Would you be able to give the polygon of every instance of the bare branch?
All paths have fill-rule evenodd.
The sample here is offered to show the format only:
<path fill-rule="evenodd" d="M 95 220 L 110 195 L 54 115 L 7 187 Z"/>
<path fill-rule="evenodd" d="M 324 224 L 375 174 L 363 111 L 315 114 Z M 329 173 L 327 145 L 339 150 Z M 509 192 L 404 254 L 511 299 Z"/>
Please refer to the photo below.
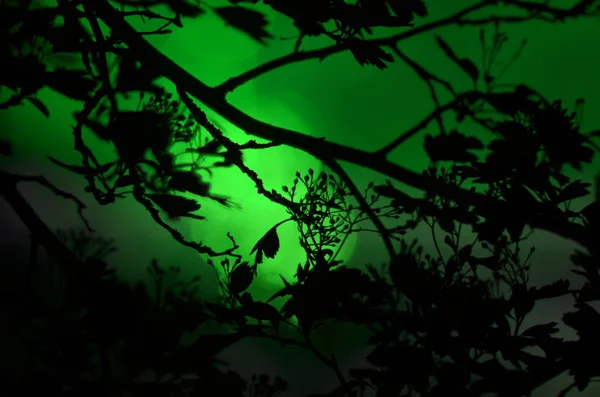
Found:
<path fill-rule="evenodd" d="M 468 95 L 473 96 L 471 95 L 479 93 L 475 91 L 470 91 L 459 95 L 452 101 L 444 105 L 437 106 L 433 111 L 417 124 L 385 146 L 374 153 L 384 157 L 388 155 L 406 141 L 420 132 L 434 120 L 440 118 L 442 114 L 448 111 L 453 110 L 464 101 L 464 98 Z"/>
<path fill-rule="evenodd" d="M 155 222 L 169 232 L 169 233 L 176 241 L 185 246 L 193 249 L 201 254 L 205 254 L 211 257 L 228 256 L 232 256 L 238 258 L 242 256 L 233 252 L 239 248 L 234 239 L 230 237 L 232 243 L 232 247 L 226 250 L 218 252 L 203 244 L 186 240 L 184 236 L 176 229 L 167 224 L 161 217 L 159 212 L 148 198 L 144 194 L 143 188 L 140 186 L 136 186 L 133 191 L 133 195 L 136 200 L 146 208 Z"/>
<path fill-rule="evenodd" d="M 78 213 L 80 218 L 89 232 L 94 232 L 88 221 L 84 216 L 83 211 L 88 207 L 78 198 L 72 194 L 59 189 L 45 178 L 45 177 L 41 175 L 37 176 L 27 175 L 22 175 L 12 174 L 12 178 L 16 178 L 17 182 L 34 182 L 39 184 L 49 189 L 56 195 L 75 202 L 77 206 Z"/>
<path fill-rule="evenodd" d="M 91 55 L 95 57 L 96 64 L 99 70 L 100 76 L 105 89 L 105 95 L 108 97 L 111 104 L 111 116 L 114 116 L 118 111 L 118 107 L 114 91 L 111 85 L 110 74 L 105 52 L 99 51 Z M 83 6 L 86 14 L 91 26 L 96 41 L 101 47 L 105 45 L 105 40 L 104 36 L 96 17 L 91 10 L 84 2 Z"/>
<path fill-rule="evenodd" d="M 82 111 L 77 115 L 78 121 L 73 129 L 74 143 L 74 147 L 82 156 L 82 163 L 85 168 L 92 171 L 91 162 L 98 168 L 99 164 L 92 151 L 85 143 L 83 139 L 83 120 L 89 116 L 107 92 L 107 87 L 103 85 L 95 93 L 90 100 L 86 101 Z M 96 181 L 93 172 L 88 172 L 85 176 L 88 183 L 87 191 L 89 190 L 100 205 L 112 204 L 115 200 L 114 191 L 110 189 L 107 183 L 101 177 L 101 181 L 107 193 L 103 193 L 96 185 Z"/>
<path fill-rule="evenodd" d="M 241 150 L 248 149 L 266 149 L 281 146 L 281 143 L 269 142 L 271 143 L 260 144 L 253 140 L 250 140 L 250 141 L 244 144 L 239 145 L 239 149 Z"/>
<path fill-rule="evenodd" d="M 336 160 L 329 160 L 324 163 L 331 168 L 336 173 L 337 173 L 348 187 L 360 205 L 359 209 L 365 212 L 373 223 L 381 236 L 382 239 L 392 260 L 395 256 L 395 252 L 390 238 L 390 234 L 387 228 L 383 224 L 381 220 L 366 201 L 364 197 L 352 179 Z"/>
<path fill-rule="evenodd" d="M 33 236 L 47 251 L 51 255 L 60 261 L 61 265 L 67 266 L 71 268 L 76 268 L 82 265 L 81 261 L 69 250 L 48 227 L 18 190 L 17 186 L 19 178 L 0 169 L 0 193 L 23 222 Z"/>

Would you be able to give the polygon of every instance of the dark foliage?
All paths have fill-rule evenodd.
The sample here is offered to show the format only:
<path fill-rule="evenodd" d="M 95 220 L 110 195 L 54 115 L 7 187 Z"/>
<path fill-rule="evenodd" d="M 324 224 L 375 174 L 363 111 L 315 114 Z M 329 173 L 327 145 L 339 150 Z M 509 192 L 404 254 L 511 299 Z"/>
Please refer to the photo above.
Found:
<path fill-rule="evenodd" d="M 340 386 L 319 396 L 481 396 L 487 393 L 502 397 L 529 396 L 537 387 L 567 371 L 574 383 L 558 395 L 563 396 L 573 387 L 583 391 L 599 373 L 600 315 L 591 304 L 600 299 L 600 205 L 587 182 L 566 176 L 567 166 L 578 170 L 592 163 L 599 133 L 585 134 L 560 100 L 549 101 L 526 85 L 498 85 L 503 73 L 493 74 L 491 66 L 507 37 L 498 27 L 510 17 L 474 18 L 473 13 L 498 2 L 484 1 L 442 20 L 407 30 L 428 14 L 423 0 L 289 0 L 230 0 L 231 6 L 213 8 L 196 0 L 120 1 L 118 9 L 106 1 L 59 0 L 47 8 L 34 8 L 31 1 L 0 3 L 0 55 L 4 65 L 0 85 L 13 93 L 0 107 L 5 110 L 27 101 L 47 117 L 52 113 L 36 93 L 45 86 L 83 104 L 71 133 L 82 164 L 68 164 L 51 157 L 50 162 L 86 179 L 86 191 L 104 206 L 131 195 L 176 241 L 204 255 L 218 274 L 222 295 L 213 301 L 200 296 L 199 278 L 181 281 L 178 267 L 161 267 L 155 259 L 148 268 L 152 283 L 130 285 L 118 279 L 108 262 L 114 243 L 96 236 L 83 216 L 84 203 L 42 178 L 0 171 L 0 193 L 32 233 L 24 275 L 12 272 L 11 252 L 5 252 L 7 311 L 3 324 L 13 339 L 31 348 L 31 366 L 24 376 L 2 375 L 1 395 L 98 396 L 177 396 L 200 395 L 274 397 L 287 391 L 286 380 L 259 373 L 247 381 L 217 360 L 217 355 L 247 337 L 265 338 L 308 350 L 336 374 Z M 360 65 L 386 69 L 397 59 L 408 64 L 428 86 L 437 109 L 417 126 L 374 154 L 258 122 L 228 104 L 225 95 L 251 79 L 289 63 L 324 57 L 348 50 Z M 293 53 L 231 79 L 212 89 L 193 77 L 140 38 L 150 34 L 165 34 L 210 11 L 265 46 L 272 37 L 260 7 L 269 7 L 289 17 L 299 30 Z M 236 167 L 255 183 L 258 193 L 286 207 L 288 215 L 258 239 L 247 261 L 230 233 L 231 248 L 220 252 L 186 238 L 162 218 L 205 220 L 202 201 L 208 199 L 233 208 L 230 198 L 212 194 L 210 181 L 214 167 Z M 434 38 L 438 47 L 473 83 L 474 90 L 457 94 L 451 84 L 405 56 L 396 45 L 404 38 L 452 24 L 481 25 L 482 65 L 478 65 L 440 37 Z M 561 279 L 544 286 L 531 286 L 528 275 L 534 248 L 524 249 L 530 230 L 552 231 L 581 245 L 572 257 L 573 273 L 585 279 L 580 289 Z M 306 151 L 329 167 L 329 171 L 298 173 L 290 186 L 268 192 L 259 176 L 244 163 L 244 152 L 282 144 Z M 281 279 L 281 289 L 265 301 L 257 301 L 249 291 L 265 260 L 275 258 L 281 247 L 277 228 L 288 221 L 296 224 L 307 261 L 298 264 L 294 280 Z M 335 357 L 324 354 L 313 343 L 313 332 L 331 321 L 352 323 L 369 329 L 367 366 L 342 372 Z M 16 188 L 20 182 L 37 182 L 60 196 L 76 202 L 87 230 L 52 232 Z M 364 270 L 348 267 L 337 258 L 349 234 L 374 232 L 383 240 L 391 258 L 380 266 L 365 263 Z M 425 136 L 423 145 L 432 165 L 419 176 L 387 160 L 388 153 L 435 121 L 440 131 Z M 528 14 L 518 21 L 540 19 L 552 23 L 594 14 L 600 9 L 598 0 L 582 0 L 566 10 L 552 6 L 550 2 L 504 2 Z M 557 338 L 558 322 L 524 326 L 538 301 L 572 294 L 576 305 L 564 314 L 561 322 L 577 332 L 577 340 Z M 409 195 L 389 181 L 360 190 L 338 162 L 344 159 L 425 191 L 420 199 Z M 249 133 L 272 142 L 236 144 L 206 117 L 204 104 Z M 84 127 L 114 146 L 117 159 L 102 165 L 84 141 Z M 493 135 L 489 142 L 454 127 L 448 132 L 441 115 L 452 110 L 459 124 L 468 117 Z M 429 228 L 437 253 L 426 253 L 418 241 L 408 242 L 404 235 L 422 223 Z M 305 36 L 323 36 L 333 41 L 332 47 L 310 51 L 300 50 Z M 161 22 L 162 26 L 152 32 L 136 32 L 128 22 L 133 17 Z M 49 58 L 59 52 L 81 59 L 76 67 L 54 67 Z M 50 272 L 42 271 L 36 254 L 40 245 L 51 255 Z M 443 85 L 455 96 L 450 104 L 440 104 L 434 83 Z M 401 29 L 387 38 L 371 38 L 376 27 Z M 155 82 L 163 75 L 176 85 L 177 97 Z M 140 98 L 136 110 L 118 106 L 121 97 Z M 14 155 L 9 140 L 1 139 L 0 156 Z M 575 211 L 572 201 L 590 197 L 587 207 Z M 492 44 L 488 45 L 486 25 L 493 25 Z M 181 147 L 194 161 L 180 162 Z M 468 228 L 474 232 L 473 241 L 464 241 Z M 99 20 L 107 26 L 111 34 L 103 34 Z M 452 254 L 442 255 L 441 243 Z M 272 303 L 282 299 L 281 311 Z M 223 332 L 204 332 L 215 326 Z"/>

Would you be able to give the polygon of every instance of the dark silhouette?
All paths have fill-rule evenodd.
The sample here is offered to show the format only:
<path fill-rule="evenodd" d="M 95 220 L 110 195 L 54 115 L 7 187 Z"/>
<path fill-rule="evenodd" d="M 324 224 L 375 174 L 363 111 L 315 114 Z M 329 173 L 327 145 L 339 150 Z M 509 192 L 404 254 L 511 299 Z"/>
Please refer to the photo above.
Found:
<path fill-rule="evenodd" d="M 261 2 L 292 19 L 299 31 L 294 52 L 209 88 L 143 40 L 146 34 L 168 34 L 170 28 L 182 28 L 186 19 L 201 18 L 210 6 L 187 0 L 119 1 L 119 8 L 106 1 L 56 1 L 57 5 L 35 9 L 28 0 L 0 4 L 0 56 L 4 64 L 0 84 L 15 92 L 0 108 L 6 109 L 28 101 L 47 116 L 50 111 L 35 95 L 45 85 L 83 104 L 72 133 L 83 162 L 73 166 L 54 158 L 50 161 L 85 178 L 88 192 L 103 206 L 130 195 L 177 241 L 210 258 L 209 265 L 223 270 L 221 300 L 200 300 L 195 280 L 166 283 L 179 272 L 154 261 L 147 268 L 155 283 L 131 286 L 117 279 L 108 262 L 116 243 L 96 236 L 84 217 L 84 206 L 75 195 L 59 190 L 46 179 L 0 170 L 0 193 L 31 232 L 31 247 L 4 250 L 3 277 L 11 280 L 3 292 L 4 332 L 27 347 L 31 361 L 24 377 L 5 371 L 0 387 L 4 396 L 40 393 L 50 396 L 275 396 L 286 392 L 286 380 L 258 374 L 248 380 L 220 366 L 214 356 L 246 337 L 266 338 L 308 349 L 337 375 L 339 386 L 320 395 L 339 396 L 479 396 L 489 393 L 503 397 L 527 396 L 539 386 L 568 370 L 574 384 L 556 395 L 563 396 L 574 387 L 583 391 L 600 372 L 598 364 L 600 315 L 589 303 L 600 300 L 600 205 L 597 198 L 579 212 L 570 208 L 570 201 L 592 195 L 589 184 L 565 175 L 565 164 L 578 169 L 591 162 L 599 147 L 592 141 L 598 134 L 582 134 L 575 118 L 559 101 L 549 101 L 525 85 L 502 87 L 489 69 L 496 49 L 483 44 L 484 64 L 478 66 L 440 37 L 435 38 L 440 50 L 474 81 L 474 90 L 461 92 L 402 53 L 396 43 L 417 34 L 453 24 L 495 25 L 493 46 L 502 46 L 504 34 L 497 27 L 505 21 L 540 19 L 552 23 L 599 13 L 598 0 L 580 0 L 570 8 L 556 8 L 548 2 L 504 1 L 505 5 L 524 11 L 523 17 L 476 17 L 476 12 L 500 2 L 485 0 L 441 21 L 418 24 L 428 11 L 423 0 L 293 1 L 272 0 Z M 227 94 L 261 74 L 292 63 L 349 50 L 359 64 L 384 69 L 397 58 L 406 63 L 427 83 L 437 108 L 425 120 L 373 154 L 267 124 L 251 118 L 225 101 Z M 232 235 L 230 248 L 220 253 L 201 243 L 191 242 L 164 220 L 188 217 L 202 222 L 201 201 L 207 199 L 232 207 L 236 199 L 212 194 L 209 175 L 214 167 L 237 167 L 255 183 L 257 192 L 286 207 L 289 215 L 256 241 L 250 261 L 241 254 Z M 583 248 L 572 255 L 573 272 L 586 279 L 581 288 L 572 288 L 565 279 L 537 288 L 528 284 L 529 257 L 520 252 L 529 228 L 546 230 L 576 242 Z M 328 167 L 327 172 L 301 171 L 281 192 L 266 190 L 259 176 L 244 163 L 244 151 L 285 144 L 312 154 Z M 308 259 L 298 266 L 295 280 L 282 279 L 282 288 L 267 301 L 257 301 L 247 292 L 265 258 L 275 258 L 281 245 L 276 229 L 285 222 L 296 222 Z M 324 355 L 311 341 L 311 332 L 330 320 L 361 324 L 370 329 L 368 367 L 342 372 L 334 356 Z M 20 182 L 36 182 L 77 203 L 86 231 L 51 231 L 16 188 Z M 391 259 L 380 267 L 370 264 L 364 271 L 347 267 L 336 258 L 348 234 L 371 231 L 382 237 Z M 227 23 L 267 46 L 270 37 L 266 19 L 255 1 L 231 0 L 230 6 L 211 9 Z M 578 339 L 569 342 L 555 336 L 557 323 L 539 324 L 523 329 L 523 322 L 538 301 L 568 294 L 577 300 L 574 308 L 563 315 L 562 322 L 577 331 Z M 439 134 L 425 136 L 424 146 L 432 164 L 421 176 L 387 160 L 387 154 L 431 123 L 438 123 Z M 355 163 L 426 192 L 423 198 L 413 198 L 389 182 L 359 189 L 338 161 Z M 270 144 L 234 143 L 212 124 L 194 98 L 252 135 L 269 140 Z M 440 228 L 451 256 L 425 254 L 418 241 L 408 242 L 402 236 L 423 222 L 430 227 L 437 247 Z M 489 144 L 444 126 L 441 114 L 454 110 L 459 121 L 470 118 L 495 136 Z M 119 159 L 101 165 L 83 139 L 84 126 L 115 147 Z M 58 52 L 75 54 L 83 58 L 84 69 L 49 68 L 44 59 L 44 44 Z M 303 37 L 327 35 L 335 44 L 319 50 L 301 51 Z M 126 22 L 133 17 L 164 21 L 156 32 L 137 32 Z M 212 161 L 181 164 L 171 149 L 176 144 L 186 144 L 195 157 Z M 116 92 L 140 96 L 137 110 L 119 110 Z M 455 95 L 447 105 L 438 101 L 434 84 L 442 84 Z M 397 27 L 401 32 L 385 38 L 370 38 L 374 27 Z M 171 94 L 154 82 L 161 75 L 173 81 L 178 91 Z M 16 272 L 19 251 L 27 249 L 29 257 L 22 273 Z M 37 254 L 40 245 L 52 260 L 43 272 Z M 118 57 L 116 84 L 111 77 L 108 52 Z M 460 241 L 462 227 L 471 227 L 477 237 L 471 242 Z M 9 140 L 0 141 L 0 155 L 13 156 Z M 228 332 L 199 332 L 212 323 Z M 280 311 L 271 306 L 272 300 L 288 299 Z M 486 147 L 490 152 L 483 160 L 472 152 Z M 212 138 L 199 142 L 198 129 L 206 130 Z M 477 245 L 490 253 L 482 258 L 473 253 Z M 158 14 L 158 5 L 168 5 L 171 15 Z M 100 20 L 111 30 L 108 37 L 101 33 Z M 295 331 L 297 338 L 284 337 L 283 329 Z M 181 192 L 192 193 L 197 199 L 182 198 Z M 482 44 L 488 30 L 481 28 Z M 477 269 L 488 269 L 488 279 Z M 531 353 L 533 346 L 544 354 Z"/>

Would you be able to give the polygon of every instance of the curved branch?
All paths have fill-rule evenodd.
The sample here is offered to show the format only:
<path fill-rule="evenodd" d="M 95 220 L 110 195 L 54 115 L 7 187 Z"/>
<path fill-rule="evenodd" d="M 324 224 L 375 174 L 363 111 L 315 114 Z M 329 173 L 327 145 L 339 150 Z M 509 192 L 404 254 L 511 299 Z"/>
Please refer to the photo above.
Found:
<path fill-rule="evenodd" d="M 474 206 L 483 211 L 495 211 L 508 205 L 503 201 L 442 183 L 431 177 L 422 175 L 399 165 L 392 163 L 377 153 L 372 153 L 306 135 L 299 132 L 271 125 L 253 118 L 227 102 L 223 95 L 199 80 L 151 45 L 130 26 L 107 1 L 97 1 L 89 4 L 96 10 L 97 14 L 129 47 L 139 62 L 171 80 L 177 86 L 184 87 L 187 92 L 239 128 L 252 135 L 277 143 L 281 143 L 306 152 L 323 161 L 334 158 L 356 164 L 388 176 L 405 184 L 423 191 L 435 191 L 455 201 Z M 529 225 L 535 228 L 543 229 L 586 246 L 594 245 L 583 226 L 565 221 L 558 224 L 538 215 L 533 215 Z"/>
<path fill-rule="evenodd" d="M 214 88 L 218 94 L 225 96 L 244 84 L 262 75 L 287 65 L 313 59 L 318 59 L 321 61 L 330 56 L 348 50 L 349 46 L 346 44 L 338 44 L 316 50 L 294 52 L 262 64 L 235 77 L 231 78 Z M 366 43 L 388 46 L 392 46 L 403 40 L 416 36 L 425 32 L 456 23 L 462 18 L 467 15 L 499 2 L 499 0 L 485 0 L 478 4 L 466 8 L 448 17 L 426 24 L 416 27 L 407 31 L 383 38 L 365 40 Z"/>
<path fill-rule="evenodd" d="M 11 178 L 14 178 L 17 182 L 34 182 L 39 184 L 49 189 L 56 195 L 75 202 L 77 206 L 77 210 L 80 218 L 89 232 L 94 232 L 94 231 L 88 221 L 84 216 L 83 212 L 87 207 L 78 197 L 71 193 L 63 191 L 58 188 L 42 175 L 37 176 L 29 175 L 19 175 L 11 174 Z"/>
<path fill-rule="evenodd" d="M 47 226 L 18 190 L 17 185 L 21 179 L 7 172 L 0 170 L 0 193 L 27 227 L 31 234 L 47 251 L 52 256 L 59 260 L 60 264 L 73 268 L 77 268 L 83 264 L 75 255 Z"/>
<path fill-rule="evenodd" d="M 526 22 L 536 19 L 548 22 L 564 21 L 566 19 L 586 15 L 595 15 L 600 13 L 600 9 L 593 11 L 588 11 L 595 0 L 581 0 L 573 6 L 567 9 L 560 9 L 541 4 L 516 0 L 509 1 L 493 0 L 485 0 L 459 11 L 448 17 L 393 35 L 383 38 L 365 40 L 364 42 L 382 46 L 394 46 L 399 42 L 438 28 L 451 25 L 466 26 L 484 25 L 501 22 L 512 23 L 519 23 Z M 323 60 L 332 55 L 349 50 L 348 45 L 338 44 L 316 50 L 306 51 L 297 51 L 262 64 L 254 68 L 229 79 L 214 88 L 220 95 L 226 95 L 248 82 L 262 75 L 288 65 L 313 59 Z M 529 15 L 521 16 L 494 16 L 476 19 L 464 19 L 469 15 L 488 7 L 502 3 L 529 11 Z M 551 15 L 544 17 L 543 13 Z"/>
<path fill-rule="evenodd" d="M 337 173 L 348 187 L 360 205 L 359 209 L 365 212 L 373 223 L 383 240 L 391 259 L 395 258 L 395 252 L 390 238 L 390 234 L 387 228 L 383 224 L 380 219 L 375 213 L 355 184 L 352 179 L 337 161 L 330 159 L 324 163 L 331 168 L 336 173 Z"/>

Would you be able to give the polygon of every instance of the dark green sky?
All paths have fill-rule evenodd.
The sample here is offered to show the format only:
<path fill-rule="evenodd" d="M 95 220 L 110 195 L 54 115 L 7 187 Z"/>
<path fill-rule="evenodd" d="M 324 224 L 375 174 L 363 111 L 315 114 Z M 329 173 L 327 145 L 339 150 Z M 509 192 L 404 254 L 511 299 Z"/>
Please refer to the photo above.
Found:
<path fill-rule="evenodd" d="M 270 123 L 367 150 L 377 149 L 422 119 L 433 107 L 426 85 L 405 65 L 398 61 L 385 71 L 359 66 L 349 54 L 339 54 L 320 62 L 315 60 L 296 64 L 261 77 L 231 94 L 231 102 L 254 117 Z M 126 200 L 105 208 L 94 205 L 92 197 L 84 195 L 82 179 L 54 167 L 44 156 L 50 155 L 70 163 L 78 162 L 69 128 L 73 123 L 72 113 L 79 105 L 45 90 L 40 97 L 50 106 L 50 121 L 28 105 L 0 114 L 5 133 L 13 142 L 17 156 L 4 165 L 14 170 L 43 174 L 62 188 L 78 194 L 89 206 L 88 216 L 96 230 L 116 239 L 121 249 L 114 257 L 120 275 L 131 280 L 141 277 L 151 257 L 155 256 L 165 263 L 181 266 L 185 275 L 201 274 L 207 294 L 215 293 L 214 277 L 201 258 L 173 241 L 136 203 Z M 500 62 L 507 62 L 524 37 L 529 41 L 525 52 L 504 77 L 504 83 L 527 83 L 551 99 L 560 98 L 570 108 L 580 96 L 587 100 L 583 131 L 600 128 L 600 82 L 596 73 L 600 65 L 600 18 L 556 25 L 539 23 L 505 26 L 510 38 Z M 290 51 L 294 41 L 276 41 L 265 49 L 240 33 L 225 27 L 222 22 L 210 14 L 169 36 L 155 38 L 152 43 L 207 84 L 217 84 L 246 70 Z M 213 187 L 215 193 L 232 195 L 243 210 L 227 210 L 202 202 L 207 223 L 182 221 L 179 228 L 190 238 L 213 245 L 217 249 L 227 247 L 226 232 L 230 231 L 246 253 L 271 226 L 285 217 L 284 209 L 253 192 L 253 184 L 234 169 L 215 172 Z M 283 355 L 272 353 L 279 348 L 248 341 L 226 353 L 236 363 L 251 362 L 268 370 L 278 369 L 300 392 L 317 392 L 309 387 L 320 382 L 308 382 L 293 372 L 306 367 L 306 375 L 334 383 L 334 378 L 304 357 L 292 361 L 297 355 L 292 348 Z M 296 170 L 320 169 L 320 164 L 306 154 L 287 148 L 276 148 L 247 154 L 247 165 L 258 172 L 270 187 L 277 188 L 292 182 Z M 568 257 L 574 245 L 544 233 L 536 233 L 530 241 L 538 247 L 533 262 L 533 282 L 538 283 L 568 276 Z M 302 255 L 293 225 L 286 225 L 280 231 L 283 246 L 277 258 L 261 265 L 259 279 L 252 291 L 259 297 L 270 295 L 278 286 L 278 273 L 290 278 Z M 448 61 L 434 43 L 432 35 L 422 35 L 402 43 L 400 49 L 441 77 L 451 80 L 457 89 L 470 89 L 470 81 Z M 51 227 L 80 226 L 73 204 L 56 198 L 35 186 L 24 186 L 23 190 Z M 383 246 L 372 236 L 359 235 L 347 246 L 344 255 L 352 266 L 363 266 L 366 260 L 376 263 L 386 260 Z M 469 56 L 479 65 L 481 53 L 477 28 L 453 28 L 436 31 L 462 56 Z M 391 159 L 419 172 L 428 165 L 419 135 L 394 152 Z M 448 15 L 471 1 L 428 1 L 431 20 Z M 26 237 L 25 230 L 2 202 L 2 221 L 15 231 L 1 238 L 16 241 Z M 547 307 L 538 309 L 532 321 L 558 319 L 570 302 L 551 302 Z M 289 20 L 269 13 L 274 35 L 283 37 L 294 35 Z M 370 180 L 383 181 L 378 176 L 354 166 L 347 166 L 348 170 L 360 186 Z M 232 139 L 243 141 L 251 137 L 216 116 L 212 116 Z M 340 340 L 339 333 L 325 329 L 322 336 L 325 344 Z M 422 229 L 416 235 L 429 250 L 433 246 L 428 232 Z M 473 135 L 483 132 L 466 123 L 460 130 Z M 109 159 L 112 153 L 109 148 L 96 145 L 96 149 Z M 583 176 L 588 179 L 598 167 L 597 161 Z M 593 383 L 584 395 L 595 395 Z M 547 392 L 557 386 L 549 385 Z"/>

